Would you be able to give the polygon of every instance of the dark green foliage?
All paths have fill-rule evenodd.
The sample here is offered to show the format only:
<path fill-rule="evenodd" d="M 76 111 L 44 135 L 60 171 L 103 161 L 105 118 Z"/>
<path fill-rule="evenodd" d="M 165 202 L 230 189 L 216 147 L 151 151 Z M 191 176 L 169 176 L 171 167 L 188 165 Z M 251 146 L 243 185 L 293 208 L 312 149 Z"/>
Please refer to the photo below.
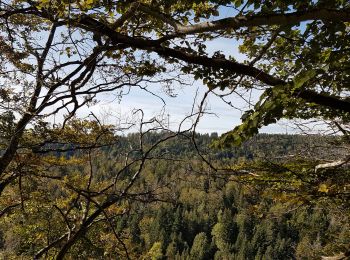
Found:
<path fill-rule="evenodd" d="M 347 242 L 332 241 L 330 237 L 338 234 L 340 228 L 336 222 L 330 223 L 333 214 L 330 208 L 326 209 L 316 201 L 299 208 L 297 203 L 295 210 L 289 211 L 278 198 L 274 198 L 273 191 L 270 195 L 266 193 L 269 188 L 263 185 L 260 190 L 259 185 L 252 189 L 250 185 L 232 182 L 233 177 L 218 178 L 215 174 L 206 175 L 207 167 L 203 162 L 195 162 L 197 152 L 183 139 L 179 138 L 176 142 L 169 143 L 166 149 L 175 153 L 180 157 L 192 157 L 197 169 L 183 175 L 181 168 L 167 162 L 155 162 L 149 169 L 146 179 L 154 178 L 158 182 L 173 181 L 171 203 L 158 203 L 146 208 L 138 217 L 140 221 L 147 218 L 151 220 L 149 234 L 140 234 L 150 238 L 149 247 L 158 241 L 162 243 L 162 253 L 170 259 L 295 259 L 301 255 L 319 256 L 324 252 L 324 248 L 344 248 Z M 342 152 L 335 149 L 333 154 L 326 154 L 321 146 L 336 142 L 337 137 L 278 135 L 261 134 L 246 142 L 239 148 L 228 149 L 219 151 L 211 151 L 210 157 L 218 163 L 234 164 L 240 161 L 254 164 L 262 158 L 269 161 L 264 163 L 277 174 L 285 174 L 284 157 L 304 151 L 313 149 L 313 156 L 332 159 L 342 156 Z M 204 135 L 196 135 L 201 148 L 209 144 L 214 138 Z M 317 241 L 311 249 L 304 248 L 305 241 Z M 144 251 L 149 249 L 146 242 Z M 345 240 L 349 241 L 349 233 Z M 130 226 L 138 222 L 131 222 Z M 262 170 L 265 166 L 259 166 Z"/>
<path fill-rule="evenodd" d="M 209 177 L 205 174 L 208 170 L 204 163 L 195 162 L 196 152 L 186 140 L 180 138 L 175 142 L 168 143 L 166 149 L 182 157 L 192 157 L 197 169 L 183 175 L 180 165 L 172 162 L 161 161 L 155 162 L 147 168 L 147 174 L 139 184 L 146 185 L 154 179 L 157 183 L 172 182 L 171 199 L 168 204 L 158 202 L 138 213 L 137 220 L 127 220 L 125 228 L 130 227 L 133 231 L 132 243 L 139 245 L 140 250 L 145 252 L 157 242 L 161 242 L 162 254 L 170 259 L 296 259 L 298 255 L 308 255 L 319 256 L 324 252 L 323 248 L 342 248 L 347 243 L 340 243 L 330 240 L 330 234 L 337 235 L 337 223 L 330 224 L 330 219 L 333 215 L 330 209 L 317 209 L 317 202 L 289 211 L 283 208 L 283 202 L 266 193 L 267 186 L 261 189 L 257 186 L 252 190 L 248 184 L 240 184 L 232 181 L 232 177 L 218 178 L 213 173 Z M 335 158 L 342 153 L 338 151 L 331 155 L 325 153 L 320 149 L 314 147 L 328 144 L 337 141 L 335 137 L 278 135 L 260 134 L 238 148 L 210 152 L 210 157 L 217 162 L 224 162 L 228 164 L 233 164 L 239 161 L 255 163 L 261 158 L 272 160 L 264 164 L 269 166 L 274 165 L 275 173 L 284 174 L 285 170 L 284 166 L 277 167 L 278 163 L 283 164 L 283 157 L 310 149 L 320 158 Z M 196 135 L 201 148 L 209 144 L 214 138 L 204 135 Z M 149 229 L 137 228 L 137 224 L 147 219 L 151 221 Z M 305 247 L 305 241 L 318 241 L 308 253 Z M 149 237 L 150 241 L 145 244 L 140 237 Z M 149 140 L 156 139 L 150 136 Z M 165 149 L 161 147 L 160 152 Z"/>
<path fill-rule="evenodd" d="M 183 136 L 156 149 L 154 154 L 161 154 L 166 149 L 173 156 L 168 160 L 155 160 L 146 163 L 144 171 L 133 187 L 131 194 L 141 194 L 127 199 L 118 206 L 128 210 L 113 220 L 113 225 L 133 257 L 143 259 L 245 259 L 249 260 L 276 259 L 314 259 L 326 254 L 344 251 L 350 240 L 349 230 L 343 228 L 350 226 L 345 213 L 350 211 L 348 205 L 338 197 L 336 203 L 331 202 L 335 197 L 335 193 L 313 190 L 302 190 L 309 184 L 295 181 L 292 170 L 308 181 L 320 181 L 321 177 L 327 179 L 327 171 L 317 176 L 313 171 L 302 173 L 302 169 L 315 165 L 307 161 L 307 156 L 295 163 L 284 158 L 315 147 L 328 145 L 339 140 L 335 137 L 277 135 L 262 134 L 245 143 L 239 148 L 208 152 L 205 147 L 217 136 L 196 135 L 199 146 L 215 164 L 239 170 L 248 167 L 260 174 L 260 178 L 253 179 L 247 175 L 238 176 L 235 172 L 227 174 L 215 173 L 201 160 L 193 146 Z M 109 180 L 123 166 L 118 157 L 112 157 L 132 145 L 136 145 L 137 135 L 133 134 L 119 140 L 118 144 L 102 151 L 102 155 L 94 159 L 95 179 L 100 180 Z M 109 228 L 96 225 L 77 245 L 72 254 L 87 257 L 115 256 L 114 251 L 104 249 L 104 243 L 94 237 L 108 233 Z M 1 233 L 0 241 L 4 250 L 16 250 L 16 255 L 28 256 L 32 255 L 31 242 L 18 246 L 9 247 L 9 234 L 17 237 L 5 228 Z M 342 155 L 336 148 L 331 155 L 324 153 L 322 148 L 314 148 L 312 154 L 320 158 L 336 158 Z M 69 166 L 63 170 L 57 170 L 57 174 L 67 175 L 71 172 L 78 172 L 83 177 L 84 167 Z M 129 180 L 134 168 L 131 166 L 120 174 L 121 180 Z M 166 133 L 148 135 L 146 145 L 152 144 Z M 338 169 L 337 173 L 346 174 L 346 169 Z M 21 234 L 20 241 L 29 238 Z M 190 158 L 186 164 L 182 163 L 185 158 Z M 296 197 L 293 189 L 299 189 Z M 118 244 L 119 251 L 123 252 L 123 248 Z M 136 153 L 130 156 L 139 157 Z"/>

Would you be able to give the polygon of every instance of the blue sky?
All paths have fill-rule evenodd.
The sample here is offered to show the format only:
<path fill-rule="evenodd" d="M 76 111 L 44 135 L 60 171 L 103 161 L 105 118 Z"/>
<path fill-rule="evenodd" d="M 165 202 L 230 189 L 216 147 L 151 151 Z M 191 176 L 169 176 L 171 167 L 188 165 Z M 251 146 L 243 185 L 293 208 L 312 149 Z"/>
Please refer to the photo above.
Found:
<path fill-rule="evenodd" d="M 165 102 L 165 106 L 159 98 L 138 88 L 131 88 L 129 93 L 120 99 L 110 94 L 102 96 L 99 103 L 92 107 L 83 109 L 80 113 L 81 116 L 87 115 L 90 111 L 102 118 L 108 123 L 117 123 L 130 121 L 136 116 L 132 113 L 136 109 L 142 109 L 145 114 L 145 119 L 149 119 L 155 117 L 162 117 L 167 121 L 169 116 L 170 128 L 177 129 L 181 121 L 190 114 L 193 106 L 196 110 L 207 88 L 200 81 L 196 81 L 190 86 L 177 86 L 173 89 L 177 97 L 169 97 L 160 86 L 154 86 L 150 87 L 151 91 L 162 98 Z M 242 114 L 241 110 L 234 109 L 211 93 L 208 98 L 205 106 L 207 114 L 202 116 L 197 128 L 197 132 L 206 133 L 217 132 L 221 134 L 230 130 L 240 123 L 240 118 Z M 232 55 L 236 60 L 243 61 L 246 57 L 238 52 L 238 45 L 236 41 L 231 39 L 220 39 L 208 43 L 207 52 L 212 53 L 217 50 L 221 50 L 226 55 Z M 263 127 L 262 132 L 276 133 L 286 133 L 286 128 L 285 124 L 275 124 L 264 128 Z M 228 98 L 235 106 L 243 108 L 243 111 L 248 109 L 247 105 L 241 98 L 235 97 Z M 184 128 L 190 124 L 192 120 L 187 120 L 188 124 L 184 124 Z M 194 102 L 197 93 L 197 99 L 195 103 Z M 255 99 L 259 96 L 255 94 Z"/>
<path fill-rule="evenodd" d="M 162 98 L 165 102 L 165 107 L 162 100 L 138 88 L 132 88 L 129 93 L 120 99 L 110 94 L 100 97 L 100 102 L 96 105 L 92 107 L 83 109 L 80 113 L 81 116 L 87 115 L 91 111 L 103 118 L 108 123 L 116 123 L 132 121 L 136 116 L 132 113 L 136 109 L 141 109 L 144 111 L 146 120 L 154 117 L 161 117 L 170 122 L 170 128 L 177 129 L 181 121 L 191 113 L 192 107 L 197 108 L 207 88 L 201 81 L 196 81 L 190 86 L 174 87 L 174 92 L 177 97 L 169 97 L 162 88 L 161 86 L 154 86 L 150 87 L 151 91 Z M 203 133 L 217 132 L 221 134 L 226 132 L 232 129 L 241 122 L 240 119 L 243 111 L 250 109 L 247 104 L 240 97 L 227 97 L 230 102 L 243 110 L 234 109 L 211 93 L 208 98 L 205 106 L 207 114 L 203 115 L 196 130 Z M 207 51 L 210 55 L 219 50 L 227 56 L 231 55 L 238 61 L 242 62 L 248 57 L 238 52 L 238 42 L 233 39 L 226 39 L 220 38 L 207 43 Z M 262 128 L 260 132 L 271 133 L 296 133 L 295 129 L 290 127 L 288 121 L 284 121 Z M 220 10 L 220 16 L 215 19 L 235 15 L 236 11 L 230 8 Z M 252 93 L 252 99 L 256 101 L 259 96 L 258 93 Z M 196 103 L 194 101 L 197 96 Z M 191 123 L 189 119 L 187 123 Z"/>

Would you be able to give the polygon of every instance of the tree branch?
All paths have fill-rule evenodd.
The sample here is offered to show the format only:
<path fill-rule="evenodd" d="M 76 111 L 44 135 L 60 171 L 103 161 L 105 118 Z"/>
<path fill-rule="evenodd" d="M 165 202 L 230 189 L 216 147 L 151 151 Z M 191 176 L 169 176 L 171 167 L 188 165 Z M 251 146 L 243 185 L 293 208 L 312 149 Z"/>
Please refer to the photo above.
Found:
<path fill-rule="evenodd" d="M 113 30 L 106 25 L 88 16 L 85 16 L 80 19 L 80 24 L 77 25 L 86 30 L 94 32 L 97 30 L 111 39 L 113 44 L 117 45 L 121 44 L 130 46 L 131 47 L 154 52 L 161 56 L 168 58 L 176 58 L 191 64 L 201 65 L 205 67 L 219 70 L 221 69 L 238 74 L 252 77 L 270 86 L 283 85 L 288 83 L 252 66 L 247 65 L 223 58 L 214 58 L 186 52 L 185 50 L 166 47 L 162 46 L 160 41 L 155 40 L 145 39 L 127 36 Z M 308 90 L 301 90 L 298 92 L 293 94 L 294 97 L 304 99 L 305 101 L 315 103 L 319 105 L 334 108 L 346 112 L 350 112 L 350 102 L 335 96 L 320 94 L 314 91 Z"/>
<path fill-rule="evenodd" d="M 348 156 L 348 157 L 342 160 L 340 160 L 328 163 L 320 164 L 315 167 L 315 173 L 320 170 L 323 169 L 333 168 L 340 167 L 346 164 L 350 161 L 350 156 Z"/>
<path fill-rule="evenodd" d="M 333 9 L 321 8 L 323 9 L 316 9 L 306 10 L 283 14 L 267 14 L 243 16 L 239 16 L 220 19 L 215 21 L 198 23 L 193 25 L 183 26 L 178 25 L 174 28 L 177 35 L 183 35 L 217 31 L 219 30 L 234 29 L 238 29 L 243 27 L 247 27 L 267 25 L 287 25 L 296 24 L 304 21 L 313 20 L 331 21 L 346 22 L 350 21 L 350 9 L 337 10 Z M 163 19 L 161 20 L 172 25 L 174 23 L 169 23 L 167 19 Z M 157 18 L 161 18 L 163 17 L 158 15 Z M 148 13 L 153 14 L 153 11 Z M 145 8 L 143 11 L 147 11 Z"/>
<path fill-rule="evenodd" d="M 346 251 L 348 252 L 337 254 L 339 255 L 331 256 L 322 256 L 321 259 L 324 260 L 344 260 L 348 259 L 348 258 L 350 255 L 350 251 Z"/>
<path fill-rule="evenodd" d="M 15 203 L 17 204 L 10 205 L 6 207 L 0 211 L 0 218 L 5 214 L 9 212 L 14 208 L 16 208 L 16 207 L 21 205 L 21 203 Z"/>
<path fill-rule="evenodd" d="M 68 232 L 64 234 L 51 243 L 47 246 L 45 247 L 40 250 L 35 254 L 34 259 L 39 259 L 39 258 L 53 247 L 68 237 L 69 233 Z"/>
<path fill-rule="evenodd" d="M 126 20 L 127 21 L 130 18 L 135 14 L 135 12 L 140 5 L 140 3 L 135 2 L 131 4 L 129 9 L 119 18 L 114 22 L 112 27 L 114 30 L 122 26 Z"/>

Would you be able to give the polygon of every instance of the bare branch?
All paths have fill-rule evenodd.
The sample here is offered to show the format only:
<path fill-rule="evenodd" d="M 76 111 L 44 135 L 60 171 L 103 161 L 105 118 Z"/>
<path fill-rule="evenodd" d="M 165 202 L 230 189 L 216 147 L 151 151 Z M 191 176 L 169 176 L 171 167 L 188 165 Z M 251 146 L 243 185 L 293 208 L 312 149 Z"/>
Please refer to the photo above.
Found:
<path fill-rule="evenodd" d="M 348 156 L 348 157 L 342 160 L 340 160 L 328 163 L 320 164 L 315 167 L 315 173 L 320 170 L 324 169 L 340 167 L 346 164 L 350 161 L 350 156 Z"/>
<path fill-rule="evenodd" d="M 38 259 L 42 256 L 52 248 L 59 243 L 65 239 L 69 236 L 69 232 L 66 233 L 62 235 L 54 241 L 52 242 L 48 245 L 40 250 L 35 254 L 34 259 Z"/>
<path fill-rule="evenodd" d="M 322 256 L 321 259 L 324 260 L 344 260 L 348 259 L 348 258 L 350 255 L 350 251 L 349 251 L 345 253 L 341 253 L 337 255 L 333 256 Z"/>
<path fill-rule="evenodd" d="M 21 205 L 21 203 L 15 203 L 17 204 L 10 205 L 6 207 L 0 211 L 0 218 L 5 214 L 11 211 L 12 209 L 17 207 Z"/>

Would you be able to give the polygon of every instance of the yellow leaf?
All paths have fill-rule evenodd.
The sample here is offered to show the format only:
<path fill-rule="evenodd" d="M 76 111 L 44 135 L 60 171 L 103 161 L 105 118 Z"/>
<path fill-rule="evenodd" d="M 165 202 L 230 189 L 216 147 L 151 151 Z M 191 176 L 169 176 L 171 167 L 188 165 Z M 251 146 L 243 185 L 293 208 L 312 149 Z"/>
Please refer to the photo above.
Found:
<path fill-rule="evenodd" d="M 326 184 L 320 184 L 319 187 L 318 191 L 320 192 L 327 193 L 328 193 L 329 190 Z"/>

